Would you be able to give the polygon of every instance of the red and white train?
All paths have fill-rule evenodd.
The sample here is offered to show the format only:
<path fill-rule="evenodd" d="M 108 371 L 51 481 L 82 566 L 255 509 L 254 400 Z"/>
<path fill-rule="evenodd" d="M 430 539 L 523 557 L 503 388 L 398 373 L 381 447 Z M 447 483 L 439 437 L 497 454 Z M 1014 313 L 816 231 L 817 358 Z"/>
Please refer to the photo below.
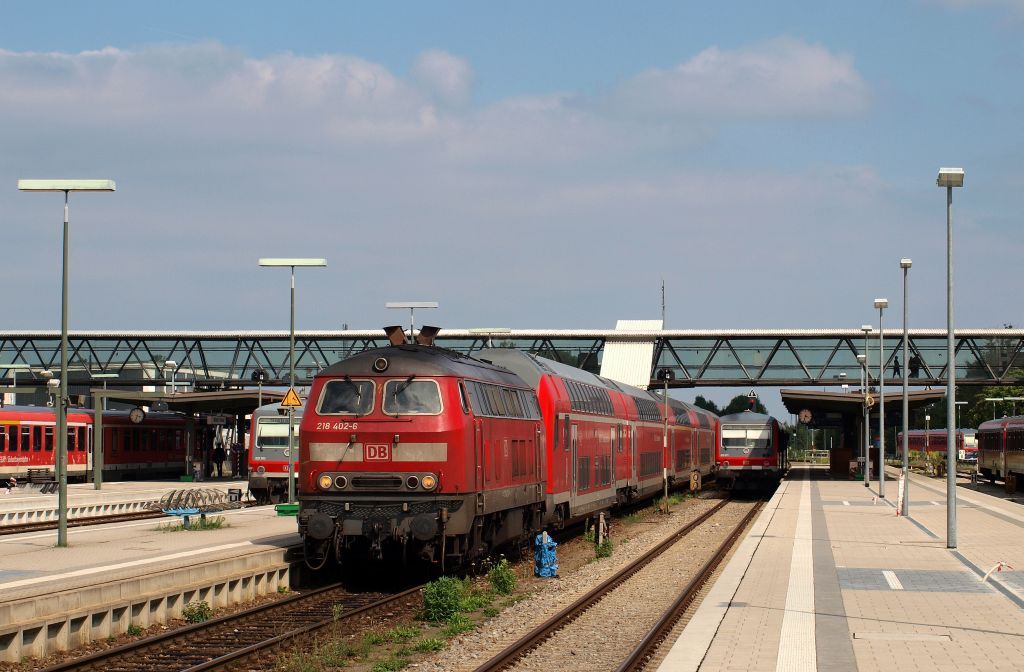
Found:
<path fill-rule="evenodd" d="M 475 358 L 427 344 L 400 345 L 363 352 L 320 372 L 314 380 L 301 425 L 298 523 L 310 564 L 326 562 L 329 557 L 419 557 L 446 566 L 460 565 L 485 555 L 501 543 L 526 542 L 545 525 L 556 528 L 626 501 L 656 496 L 663 488 L 663 473 L 697 487 L 712 471 L 720 424 L 715 415 L 672 399 L 668 408 L 667 445 L 663 445 L 665 402 L 650 392 L 605 379 L 582 370 L 513 350 L 489 349 Z"/>
<path fill-rule="evenodd" d="M 1010 492 L 1016 491 L 1018 485 L 1024 477 L 1024 415 L 997 419 L 984 422 L 978 427 L 977 435 L 978 472 L 992 482 L 1002 480 Z"/>
<path fill-rule="evenodd" d="M 280 402 L 259 406 L 252 414 L 249 435 L 248 467 L 249 471 L 248 489 L 259 504 L 278 503 L 286 500 L 288 491 L 289 453 L 288 443 L 289 419 L 287 412 L 282 415 Z M 300 425 L 303 409 L 298 407 L 295 412 L 295 421 L 293 443 L 296 450 L 299 444 Z M 297 449 L 294 468 L 298 468 Z"/>
<path fill-rule="evenodd" d="M 947 447 L 947 430 L 943 429 L 935 430 L 909 430 L 907 436 L 907 445 L 910 452 L 937 454 L 945 455 Z M 977 460 L 977 448 L 967 445 L 963 431 L 957 431 L 955 440 L 957 449 L 957 460 L 971 462 Z M 903 443 L 903 432 L 898 432 L 895 450 L 901 454 Z"/>
<path fill-rule="evenodd" d="M 729 489 L 736 487 L 776 487 L 787 470 L 787 458 L 788 436 L 777 419 L 771 416 L 750 411 L 721 416 L 721 437 L 716 458 L 717 480 Z"/>
<path fill-rule="evenodd" d="M 139 423 L 132 422 L 128 412 L 111 410 L 103 414 L 104 478 L 116 479 L 133 478 L 153 478 L 184 473 L 186 449 L 185 421 L 179 416 L 168 413 L 146 413 Z M 53 408 L 41 406 L 5 406 L 0 409 L 0 476 L 6 479 L 11 476 L 21 479 L 27 478 L 30 469 L 55 473 L 56 415 Z M 84 479 L 92 469 L 94 425 L 93 411 L 73 408 L 67 414 L 68 479 Z"/>

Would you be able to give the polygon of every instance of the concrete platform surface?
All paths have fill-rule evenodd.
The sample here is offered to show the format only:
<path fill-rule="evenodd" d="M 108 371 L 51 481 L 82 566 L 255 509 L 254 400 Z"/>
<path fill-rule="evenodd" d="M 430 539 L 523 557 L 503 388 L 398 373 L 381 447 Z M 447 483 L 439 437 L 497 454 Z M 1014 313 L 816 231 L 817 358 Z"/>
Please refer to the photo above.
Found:
<path fill-rule="evenodd" d="M 682 672 L 690 670 L 792 670 L 867 671 L 1018 670 L 1024 668 L 1024 510 L 1018 503 L 961 485 L 957 490 L 957 549 L 946 549 L 945 481 L 914 475 L 910 478 L 910 517 L 898 517 L 895 510 L 896 470 L 889 469 L 885 499 L 877 498 L 877 481 L 866 489 L 862 482 L 830 480 L 824 468 L 794 466 L 660 666 L 661 672 Z"/>
<path fill-rule="evenodd" d="M 185 605 L 200 600 L 215 608 L 241 603 L 288 586 L 291 562 L 287 551 L 300 542 L 294 517 L 277 516 L 271 505 L 210 514 L 224 517 L 223 527 L 211 530 L 173 531 L 162 529 L 181 522 L 178 517 L 68 529 L 68 548 L 56 548 L 56 531 L 0 536 L 0 660 L 16 661 L 26 656 L 40 656 L 127 631 L 130 625 L 142 627 L 180 617 Z"/>
<path fill-rule="evenodd" d="M 159 501 L 162 496 L 174 490 L 211 489 L 226 493 L 230 489 L 239 489 L 244 498 L 248 488 L 247 481 L 222 479 L 199 482 L 159 481 L 129 481 L 102 483 L 102 490 L 96 490 L 92 483 L 73 483 L 68 485 L 68 518 L 72 519 L 123 513 L 132 513 L 143 510 L 152 502 Z M 23 483 L 9 493 L 4 488 L 0 488 L 0 526 L 38 522 L 57 521 L 58 493 L 42 493 L 39 487 Z"/>

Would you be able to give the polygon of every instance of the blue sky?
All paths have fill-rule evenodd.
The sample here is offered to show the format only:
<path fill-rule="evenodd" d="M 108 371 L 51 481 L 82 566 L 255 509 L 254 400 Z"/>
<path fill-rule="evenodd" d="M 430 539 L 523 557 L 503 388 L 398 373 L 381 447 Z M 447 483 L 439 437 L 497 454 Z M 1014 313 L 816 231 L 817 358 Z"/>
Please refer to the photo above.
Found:
<path fill-rule="evenodd" d="M 612 328 L 616 320 L 658 317 L 661 279 L 666 279 L 669 328 L 852 327 L 877 320 L 871 301 L 885 295 L 899 311 L 901 256 L 911 256 L 911 326 L 942 327 L 945 322 L 945 201 L 933 180 L 940 165 L 964 166 L 967 186 L 955 193 L 957 325 L 978 328 L 1022 323 L 1018 267 L 1022 257 L 1024 4 L 1021 0 L 921 0 L 853 3 L 479 3 L 5 2 L 0 9 L 0 200 L 0 223 L 8 252 L 1 267 L 7 329 L 59 328 L 60 196 L 18 193 L 14 182 L 21 177 L 103 177 L 117 180 L 117 194 L 72 196 L 72 329 L 273 329 L 287 326 L 286 273 L 256 267 L 260 256 L 324 256 L 329 268 L 299 274 L 298 328 L 374 328 L 399 318 L 382 308 L 386 301 L 437 300 L 432 320 L 447 327 Z"/>

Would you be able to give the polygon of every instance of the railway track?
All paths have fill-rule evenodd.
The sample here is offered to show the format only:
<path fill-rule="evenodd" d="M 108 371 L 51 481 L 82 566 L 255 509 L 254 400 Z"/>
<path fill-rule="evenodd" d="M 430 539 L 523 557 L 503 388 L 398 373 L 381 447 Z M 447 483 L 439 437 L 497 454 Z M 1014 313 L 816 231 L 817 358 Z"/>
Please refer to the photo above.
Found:
<path fill-rule="evenodd" d="M 336 584 L 307 593 L 297 595 L 209 621 L 134 642 L 47 668 L 41 672 L 65 672 L 73 670 L 101 670 L 105 672 L 194 672 L 229 669 L 264 669 L 269 660 L 285 648 L 294 646 L 309 636 L 328 627 L 354 623 L 365 618 L 383 614 L 391 618 L 402 612 L 417 610 L 421 603 L 419 586 L 391 595 L 377 593 L 351 594 Z"/>
<path fill-rule="evenodd" d="M 763 506 L 763 502 L 746 505 L 724 500 L 698 518 L 684 526 L 653 548 L 477 668 L 475 672 L 494 672 L 520 666 L 526 669 L 573 666 L 582 669 L 600 669 L 639 670 L 678 620 L 752 519 Z M 627 595 L 637 582 L 650 581 L 650 577 L 634 576 L 698 529 L 708 534 L 718 534 L 707 530 L 723 525 L 718 521 L 724 517 L 742 519 L 726 525 L 730 532 L 710 553 L 704 553 L 702 557 L 711 556 L 693 575 L 678 597 L 647 632 L 646 636 L 639 634 L 630 642 L 614 642 L 615 660 L 603 659 L 597 661 L 584 657 L 592 641 L 608 640 L 610 633 L 620 629 L 609 619 L 595 624 L 589 633 L 565 634 L 578 619 L 582 621 L 587 611 L 598 612 L 600 603 L 619 589 Z M 560 661 L 553 659 L 544 644 L 550 639 L 550 647 L 561 648 L 560 655 L 576 656 Z M 569 643 L 554 641 L 564 633 Z"/>
<path fill-rule="evenodd" d="M 162 518 L 167 518 L 167 515 L 159 511 L 143 511 L 130 513 L 86 517 L 69 519 L 67 524 L 69 528 L 113 523 Z M 29 532 L 45 531 L 57 529 L 58 521 L 41 521 L 30 523 L 23 523 L 0 526 L 0 536 L 17 534 Z"/>

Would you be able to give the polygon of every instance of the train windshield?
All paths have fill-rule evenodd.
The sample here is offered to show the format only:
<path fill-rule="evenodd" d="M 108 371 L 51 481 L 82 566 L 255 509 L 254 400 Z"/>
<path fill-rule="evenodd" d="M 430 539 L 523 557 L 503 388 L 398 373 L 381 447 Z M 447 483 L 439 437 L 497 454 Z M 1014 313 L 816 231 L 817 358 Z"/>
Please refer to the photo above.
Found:
<path fill-rule="evenodd" d="M 269 449 L 286 448 L 288 444 L 288 418 L 261 418 L 258 422 L 256 445 L 259 452 Z M 298 443 L 299 430 L 298 417 L 294 429 L 294 443 Z"/>
<path fill-rule="evenodd" d="M 318 413 L 323 414 L 368 415 L 373 409 L 375 389 L 374 383 L 369 380 L 355 380 L 347 378 L 328 381 L 323 387 L 319 402 Z"/>
<path fill-rule="evenodd" d="M 390 415 L 411 414 L 435 415 L 441 413 L 441 399 L 438 384 L 432 380 L 417 380 L 411 377 L 400 380 L 390 380 L 385 383 L 383 407 L 383 412 Z"/>
<path fill-rule="evenodd" d="M 769 428 L 762 426 L 754 428 L 722 428 L 722 454 L 726 456 L 764 458 L 771 457 L 771 441 Z"/>

